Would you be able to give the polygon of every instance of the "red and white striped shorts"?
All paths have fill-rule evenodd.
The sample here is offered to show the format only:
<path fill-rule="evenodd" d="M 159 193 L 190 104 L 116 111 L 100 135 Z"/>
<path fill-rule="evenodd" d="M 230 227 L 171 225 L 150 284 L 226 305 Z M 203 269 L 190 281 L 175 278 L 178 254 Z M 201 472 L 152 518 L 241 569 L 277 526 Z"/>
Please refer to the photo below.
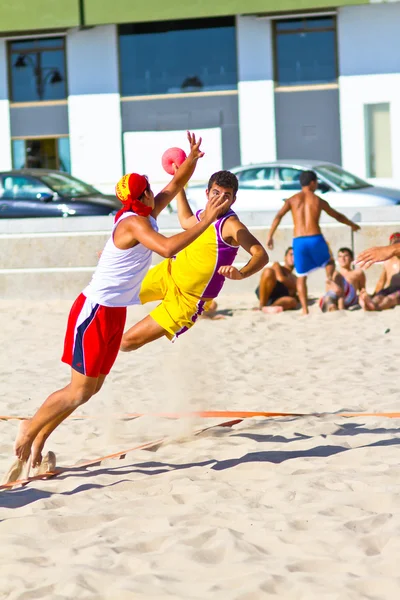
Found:
<path fill-rule="evenodd" d="M 81 293 L 74 303 L 70 311 L 64 345 L 64 352 L 61 360 L 83 375 L 96 378 L 100 375 L 108 375 L 117 357 L 124 329 L 126 317 L 126 307 L 108 307 L 95 303 Z"/>

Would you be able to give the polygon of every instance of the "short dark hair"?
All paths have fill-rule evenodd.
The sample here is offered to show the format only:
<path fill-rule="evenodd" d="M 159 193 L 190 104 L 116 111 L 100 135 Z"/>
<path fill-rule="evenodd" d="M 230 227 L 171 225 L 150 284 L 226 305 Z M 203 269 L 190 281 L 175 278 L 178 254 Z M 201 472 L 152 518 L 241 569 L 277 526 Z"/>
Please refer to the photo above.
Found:
<path fill-rule="evenodd" d="M 311 170 L 305 170 L 307 171 L 302 171 L 299 178 L 301 186 L 305 187 L 309 186 L 311 182 L 316 182 L 317 180 L 317 176 L 315 172 Z"/>
<path fill-rule="evenodd" d="M 293 247 L 291 246 L 287 248 L 285 252 L 284 257 L 286 257 L 288 253 L 292 250 L 293 250 Z"/>
<path fill-rule="evenodd" d="M 238 190 L 239 184 L 236 175 L 227 170 L 223 170 L 215 173 L 211 175 L 208 184 L 208 191 L 210 191 L 214 183 L 221 187 L 226 188 L 230 188 L 234 190 L 234 197 Z"/>
<path fill-rule="evenodd" d="M 350 248 L 346 247 L 341 247 L 343 248 L 339 248 L 338 253 L 342 253 L 347 252 L 350 256 L 353 261 L 354 257 L 354 254 L 352 250 Z"/>

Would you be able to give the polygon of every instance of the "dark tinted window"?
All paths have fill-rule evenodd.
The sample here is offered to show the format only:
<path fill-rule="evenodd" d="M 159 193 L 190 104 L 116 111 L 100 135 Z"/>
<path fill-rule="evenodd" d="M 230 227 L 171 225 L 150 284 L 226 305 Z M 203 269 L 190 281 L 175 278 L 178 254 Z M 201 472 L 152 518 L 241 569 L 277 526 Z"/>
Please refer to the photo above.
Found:
<path fill-rule="evenodd" d="M 130 96 L 235 89 L 237 85 L 236 43 L 234 18 L 221 18 L 219 19 L 201 19 L 186 21 L 174 21 L 146 24 L 124 25 L 119 27 L 119 35 L 121 95 Z"/>
<path fill-rule="evenodd" d="M 66 80 L 65 57 L 64 38 L 48 38 L 44 39 L 35 39 L 9 43 L 9 64 L 11 88 L 11 99 L 15 102 L 25 102 L 47 100 L 57 100 L 66 98 Z"/>
<path fill-rule="evenodd" d="M 239 178 L 240 189 L 275 189 L 275 169 L 270 167 L 255 167 L 244 170 L 237 174 L 238 180 Z"/>
<path fill-rule="evenodd" d="M 0 189 L 0 194 L 3 199 L 40 199 L 40 195 L 50 191 L 47 186 L 39 181 L 29 177 L 13 175 L 3 176 Z"/>
<path fill-rule="evenodd" d="M 335 19 L 331 17 L 320 17 L 322 18 L 296 19 L 276 22 L 275 28 L 276 46 L 276 74 L 277 84 L 281 86 L 333 83 L 337 78 L 336 41 Z"/>
<path fill-rule="evenodd" d="M 300 190 L 301 188 L 300 180 L 299 179 L 302 172 L 301 170 L 296 169 L 288 167 L 283 167 L 278 169 L 279 176 L 280 182 L 280 188 L 283 190 Z"/>

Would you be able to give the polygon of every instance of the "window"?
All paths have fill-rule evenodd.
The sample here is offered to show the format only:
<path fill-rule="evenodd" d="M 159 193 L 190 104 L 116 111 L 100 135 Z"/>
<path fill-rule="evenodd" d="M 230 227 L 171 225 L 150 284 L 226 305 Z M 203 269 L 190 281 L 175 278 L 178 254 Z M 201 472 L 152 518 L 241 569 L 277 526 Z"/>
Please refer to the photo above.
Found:
<path fill-rule="evenodd" d="M 34 199 L 39 198 L 43 194 L 50 193 L 49 189 L 46 185 L 35 179 L 29 177 L 9 175 L 10 176 L 4 176 L 1 183 L 0 195 L 2 199 Z"/>
<path fill-rule="evenodd" d="M 278 86 L 306 85 L 331 83 L 336 81 L 337 77 L 336 34 L 334 17 L 318 17 L 316 18 L 304 18 L 283 20 L 275 22 L 275 44 L 276 82 Z"/>
<path fill-rule="evenodd" d="M 301 170 L 288 167 L 278 168 L 279 177 L 280 181 L 280 189 L 285 190 L 300 190 L 301 188 L 300 180 L 300 176 L 302 172 Z"/>
<path fill-rule="evenodd" d="M 392 178 L 392 172 L 391 128 L 390 109 L 390 103 L 368 104 L 365 108 L 366 142 L 366 149 L 367 177 L 376 178 Z"/>
<path fill-rule="evenodd" d="M 12 102 L 34 102 L 46 100 L 58 100 L 66 98 L 66 79 L 64 38 L 46 38 L 9 42 L 9 65 L 11 96 Z"/>
<path fill-rule="evenodd" d="M 260 168 L 252 168 L 243 170 L 236 174 L 239 180 L 240 185 L 240 189 L 275 189 L 275 169 L 271 167 L 264 167 Z"/>
<path fill-rule="evenodd" d="M 38 168 L 59 170 L 67 172 L 70 172 L 70 162 L 69 137 L 61 137 L 59 138 L 45 138 L 23 139 L 12 140 L 13 166 L 14 169 L 28 168 Z"/>
<path fill-rule="evenodd" d="M 119 27 L 120 73 L 122 96 L 133 96 L 204 91 L 237 89 L 236 38 L 234 18 L 221 18 L 174 21 L 144 24 L 124 25 Z"/>
<path fill-rule="evenodd" d="M 333 165 L 318 165 L 317 169 L 317 173 L 322 175 L 328 182 L 344 191 L 348 190 L 363 189 L 361 188 L 371 187 L 369 183 L 342 169 L 341 167 Z"/>

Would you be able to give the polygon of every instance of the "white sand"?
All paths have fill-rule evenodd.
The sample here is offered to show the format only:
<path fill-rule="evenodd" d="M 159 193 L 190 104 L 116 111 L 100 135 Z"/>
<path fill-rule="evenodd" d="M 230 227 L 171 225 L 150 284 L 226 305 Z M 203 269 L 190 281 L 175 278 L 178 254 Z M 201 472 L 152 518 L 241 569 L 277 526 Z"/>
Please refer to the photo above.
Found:
<path fill-rule="evenodd" d="M 253 297 L 222 298 L 221 308 L 235 307 L 234 315 L 221 322 L 203 321 L 174 345 L 162 339 L 134 354 L 120 356 L 102 392 L 79 411 L 97 418 L 87 421 L 67 421 L 54 435 L 48 445 L 63 466 L 127 448 L 143 441 L 169 436 L 171 441 L 156 452 L 136 451 L 122 460 L 108 460 L 104 464 L 0 494 L 0 600 L 43 599 L 195 599 L 252 600 L 263 598 L 306 600 L 398 599 L 400 591 L 400 420 L 380 418 L 343 419 L 332 414 L 319 418 L 253 419 L 229 429 L 217 428 L 195 438 L 189 433 L 210 421 L 186 420 L 179 422 L 147 417 L 130 422 L 114 419 L 115 413 L 206 409 L 261 410 L 296 412 L 399 411 L 400 309 L 378 314 L 352 313 L 320 314 L 316 308 L 306 320 L 297 313 L 269 316 L 252 312 Z M 30 416 L 48 394 L 66 382 L 69 369 L 59 361 L 69 304 L 3 304 L 0 319 L 2 335 L 0 413 Z M 1 475 L 9 468 L 17 422 L 0 422 Z M 128 313 L 130 324 L 145 312 L 140 307 Z"/>

